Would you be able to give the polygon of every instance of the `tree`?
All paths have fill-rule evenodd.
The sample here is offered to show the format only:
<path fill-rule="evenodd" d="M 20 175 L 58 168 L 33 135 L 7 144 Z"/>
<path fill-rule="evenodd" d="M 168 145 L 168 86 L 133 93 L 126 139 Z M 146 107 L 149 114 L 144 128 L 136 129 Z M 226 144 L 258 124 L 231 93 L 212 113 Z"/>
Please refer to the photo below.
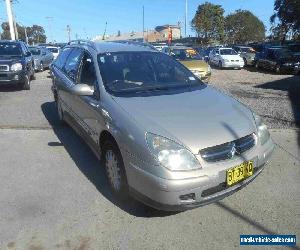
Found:
<path fill-rule="evenodd" d="M 229 14 L 225 19 L 225 29 L 226 39 L 228 43 L 241 43 L 256 42 L 263 41 L 265 37 L 265 27 L 262 21 L 257 17 L 247 10 L 236 10 L 233 14 Z"/>
<path fill-rule="evenodd" d="M 34 25 L 30 27 L 26 27 L 27 35 L 29 44 L 41 43 L 45 43 L 47 38 L 45 34 L 45 31 L 43 27 L 38 25 Z M 10 39 L 10 35 L 9 26 L 8 22 L 3 22 L 1 25 L 1 27 L 3 31 L 1 34 L 1 39 Z M 26 41 L 25 30 L 25 28 L 17 23 L 16 25 L 17 27 L 19 38 L 19 40 Z"/>
<path fill-rule="evenodd" d="M 300 32 L 300 1 L 298 0 L 275 0 L 274 5 L 274 9 L 275 13 L 271 16 L 270 20 L 272 24 L 276 27 L 277 25 L 276 31 L 280 30 L 282 34 L 281 41 L 284 42 L 286 38 L 287 33 L 291 32 L 293 37 L 299 36 Z"/>
<path fill-rule="evenodd" d="M 217 40 L 222 42 L 224 37 L 224 9 L 220 6 L 222 5 L 215 5 L 211 3 L 207 2 L 203 4 L 199 5 L 195 15 L 191 23 L 192 28 L 197 32 L 198 37 L 202 39 L 207 42 L 211 40 Z"/>

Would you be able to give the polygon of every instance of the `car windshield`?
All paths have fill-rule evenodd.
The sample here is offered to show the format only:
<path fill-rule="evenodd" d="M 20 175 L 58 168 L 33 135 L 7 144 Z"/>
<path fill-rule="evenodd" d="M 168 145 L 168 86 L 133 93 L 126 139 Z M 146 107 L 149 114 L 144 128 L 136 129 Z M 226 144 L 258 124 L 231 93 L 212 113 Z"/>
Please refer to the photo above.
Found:
<path fill-rule="evenodd" d="M 249 47 L 243 47 L 245 48 L 240 48 L 241 52 L 246 53 L 254 53 L 255 51 L 253 48 Z"/>
<path fill-rule="evenodd" d="M 41 54 L 41 50 L 37 48 L 30 47 L 29 50 L 32 54 L 33 55 L 40 55 Z"/>
<path fill-rule="evenodd" d="M 58 49 L 56 48 L 47 47 L 47 49 L 51 51 L 53 53 L 58 53 Z"/>
<path fill-rule="evenodd" d="M 19 44 L 9 43 L 0 43 L 0 55 L 3 56 L 20 56 L 22 53 L 21 48 Z"/>
<path fill-rule="evenodd" d="M 220 49 L 220 54 L 223 55 L 237 55 L 237 52 L 232 49 Z"/>
<path fill-rule="evenodd" d="M 171 52 L 171 56 L 181 61 L 194 60 L 201 60 L 201 56 L 198 54 L 196 50 L 192 49 L 172 49 Z"/>
<path fill-rule="evenodd" d="M 196 78 L 193 74 L 178 62 L 165 54 L 156 52 L 117 52 L 113 53 L 98 54 L 98 61 L 100 70 L 105 87 L 107 91 L 114 95 L 120 95 L 156 92 L 183 89 L 189 89 L 192 87 L 197 87 L 203 85 L 201 81 Z"/>

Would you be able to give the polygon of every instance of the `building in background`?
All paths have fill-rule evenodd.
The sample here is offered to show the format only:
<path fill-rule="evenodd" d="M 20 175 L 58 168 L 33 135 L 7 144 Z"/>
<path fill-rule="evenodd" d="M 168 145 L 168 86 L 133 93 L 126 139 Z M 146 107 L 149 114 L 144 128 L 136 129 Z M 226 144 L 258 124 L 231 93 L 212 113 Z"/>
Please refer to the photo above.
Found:
<path fill-rule="evenodd" d="M 180 39 L 181 37 L 181 28 L 179 24 L 177 25 L 165 24 L 167 25 L 158 26 L 153 30 L 145 30 L 144 33 L 145 41 L 150 42 L 165 42 L 168 40 L 169 28 L 172 30 L 172 39 Z M 105 37 L 105 41 L 116 41 L 127 40 L 138 41 L 142 42 L 143 40 L 143 32 L 141 31 L 137 32 L 133 31 L 128 33 L 124 33 L 118 32 L 118 34 L 114 35 L 109 35 Z M 97 36 L 92 40 L 103 40 L 102 34 L 98 36 Z"/>

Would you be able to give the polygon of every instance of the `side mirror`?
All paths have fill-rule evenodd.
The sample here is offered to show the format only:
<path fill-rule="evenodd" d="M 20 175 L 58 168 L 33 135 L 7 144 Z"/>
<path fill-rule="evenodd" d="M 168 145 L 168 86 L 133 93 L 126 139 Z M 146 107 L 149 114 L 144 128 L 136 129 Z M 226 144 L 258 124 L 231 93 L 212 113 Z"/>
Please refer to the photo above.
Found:
<path fill-rule="evenodd" d="M 71 93 L 78 96 L 93 96 L 94 94 L 94 87 L 90 86 L 86 84 L 78 84 L 74 85 L 71 89 Z"/>

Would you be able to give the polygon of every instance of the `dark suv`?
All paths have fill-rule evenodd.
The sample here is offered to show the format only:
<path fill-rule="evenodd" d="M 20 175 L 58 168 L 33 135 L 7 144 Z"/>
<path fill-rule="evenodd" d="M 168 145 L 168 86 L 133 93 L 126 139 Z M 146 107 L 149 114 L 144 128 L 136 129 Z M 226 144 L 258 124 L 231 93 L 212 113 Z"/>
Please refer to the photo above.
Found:
<path fill-rule="evenodd" d="M 30 90 L 30 82 L 34 77 L 34 60 L 25 43 L 21 41 L 8 41 L 4 40 L 0 42 L 0 85 L 11 85 L 11 84 L 19 86 L 26 90 Z"/>
<path fill-rule="evenodd" d="M 255 63 L 256 68 L 262 68 L 275 71 L 277 73 L 297 73 L 297 66 L 299 65 L 300 61 L 300 57 L 295 55 L 289 50 L 286 48 L 277 48 L 273 47 L 275 48 L 268 48 L 260 53 L 260 55 L 257 59 L 256 64 Z"/>

